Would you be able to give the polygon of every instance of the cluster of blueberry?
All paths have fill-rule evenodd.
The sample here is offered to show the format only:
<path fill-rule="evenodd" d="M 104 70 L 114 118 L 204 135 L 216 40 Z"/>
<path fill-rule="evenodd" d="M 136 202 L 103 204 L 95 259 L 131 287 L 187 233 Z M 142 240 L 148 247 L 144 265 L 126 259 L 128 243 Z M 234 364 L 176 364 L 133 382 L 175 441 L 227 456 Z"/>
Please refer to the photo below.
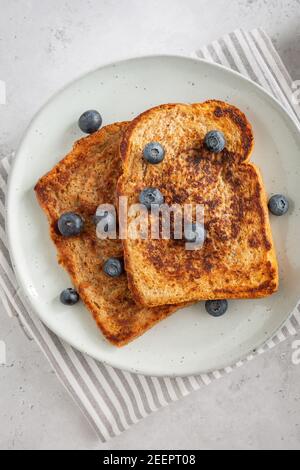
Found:
<path fill-rule="evenodd" d="M 202 224 L 196 223 L 192 223 L 190 224 L 186 224 L 184 232 L 184 240 L 189 243 L 199 244 L 199 245 L 203 243 L 206 235 L 205 233 L 205 229 Z M 164 159 L 165 155 L 165 151 L 161 144 L 157 142 L 151 142 L 145 146 L 143 154 L 145 160 L 151 164 L 160 164 Z M 140 194 L 139 199 L 140 203 L 144 205 L 149 209 L 150 209 L 152 205 L 156 205 L 161 206 L 164 202 L 164 197 L 159 189 L 150 187 L 143 190 Z M 226 144 L 225 138 L 222 132 L 213 130 L 207 133 L 205 137 L 205 145 L 208 150 L 214 153 L 219 153 L 225 148 Z"/>
<path fill-rule="evenodd" d="M 57 223 L 57 227 L 59 234 L 66 238 L 76 236 L 81 234 L 84 228 L 84 220 L 80 215 L 73 212 L 69 212 L 62 214 Z M 124 265 L 123 260 L 116 258 L 110 258 L 104 263 L 103 270 L 105 274 L 111 277 L 119 277 L 124 271 Z M 62 291 L 60 298 L 61 302 L 66 305 L 75 305 L 79 300 L 79 295 L 74 289 L 70 288 Z M 104 230 L 107 231 L 114 221 L 114 215 L 104 210 L 102 213 L 97 213 L 94 217 L 94 222 L 96 226 L 101 220 L 105 219 L 105 223 Z"/>
<path fill-rule="evenodd" d="M 62 215 L 59 219 L 57 225 L 59 233 L 65 237 L 69 237 L 78 235 L 83 231 L 84 225 L 84 220 L 80 215 L 72 212 L 69 212 Z M 99 130 L 102 124 L 102 118 L 98 111 L 91 110 L 84 113 L 80 118 L 78 123 L 81 130 L 86 133 L 91 134 Z M 219 153 L 223 151 L 226 145 L 225 137 L 223 133 L 217 130 L 212 130 L 206 134 L 204 141 L 206 148 L 213 153 Z M 161 144 L 157 142 L 151 142 L 145 146 L 143 153 L 144 159 L 150 164 L 159 164 L 165 159 L 165 151 Z M 140 193 L 139 202 L 149 209 L 154 205 L 161 206 L 164 202 L 164 197 L 158 188 L 146 188 Z M 186 242 L 193 243 L 203 243 L 205 236 L 205 229 L 201 224 L 195 223 L 191 223 L 186 226 L 184 232 L 184 238 Z M 289 202 L 285 196 L 281 195 L 274 195 L 269 201 L 269 209 L 271 213 L 277 216 L 281 216 L 287 213 L 289 208 Z M 123 260 L 116 258 L 110 258 L 104 263 L 103 270 L 105 274 L 113 278 L 121 276 L 124 272 L 124 265 Z M 228 300 L 208 300 L 205 305 L 207 312 L 214 317 L 219 317 L 225 314 L 228 309 Z M 75 305 L 79 300 L 79 295 L 74 289 L 70 288 L 62 292 L 60 298 L 61 302 L 65 305 Z M 96 225 L 105 218 L 107 222 L 106 228 L 114 224 L 113 215 L 106 211 L 101 214 L 98 214 L 93 218 Z"/>

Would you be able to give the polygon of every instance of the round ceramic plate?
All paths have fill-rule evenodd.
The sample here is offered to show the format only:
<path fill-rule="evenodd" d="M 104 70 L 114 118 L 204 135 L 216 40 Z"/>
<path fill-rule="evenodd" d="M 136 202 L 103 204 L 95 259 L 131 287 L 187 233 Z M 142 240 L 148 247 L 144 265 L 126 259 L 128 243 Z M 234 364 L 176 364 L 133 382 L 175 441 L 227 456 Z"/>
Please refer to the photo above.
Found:
<path fill-rule="evenodd" d="M 280 105 L 257 85 L 222 67 L 202 61 L 179 57 L 157 56 L 127 60 L 100 68 L 72 83 L 57 94 L 42 109 L 31 124 L 21 145 L 11 174 L 8 198 L 8 234 L 12 258 L 19 282 L 32 308 L 49 328 L 76 348 L 99 360 L 120 368 L 145 374 L 160 375 L 183 375 L 200 373 L 221 368 L 236 362 L 270 338 L 283 323 L 294 308 L 299 298 L 300 254 L 299 234 L 300 230 L 300 135 L 297 126 Z M 65 308 L 58 300 L 59 293 L 70 284 L 68 276 L 57 264 L 55 248 L 49 238 L 46 218 L 37 203 L 33 189 L 35 182 L 67 153 L 76 139 L 83 137 L 77 126 L 78 117 L 87 109 L 96 108 L 101 112 L 105 124 L 130 119 L 146 109 L 162 103 L 179 102 L 200 102 L 209 99 L 218 99 L 230 102 L 243 110 L 253 126 L 256 142 L 252 160 L 261 167 L 268 193 L 284 193 L 292 202 L 289 215 L 271 220 L 280 266 L 281 283 L 279 293 L 263 300 L 231 301 L 228 313 L 223 318 L 215 319 L 206 314 L 203 302 L 179 311 L 124 348 L 118 349 L 107 343 L 84 306 L 79 304 L 72 308 Z"/>

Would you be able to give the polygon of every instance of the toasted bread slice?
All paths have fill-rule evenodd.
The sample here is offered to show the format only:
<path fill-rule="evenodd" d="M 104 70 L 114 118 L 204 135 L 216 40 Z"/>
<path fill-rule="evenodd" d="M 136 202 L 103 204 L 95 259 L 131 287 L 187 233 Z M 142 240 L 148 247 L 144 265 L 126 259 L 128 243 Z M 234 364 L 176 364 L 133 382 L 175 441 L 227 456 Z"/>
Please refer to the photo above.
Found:
<path fill-rule="evenodd" d="M 173 240 L 136 240 L 124 239 L 125 260 L 130 288 L 136 301 L 143 305 L 151 306 L 207 299 L 254 298 L 269 296 L 278 289 L 278 266 L 270 227 L 266 196 L 261 176 L 257 167 L 249 161 L 254 141 L 251 126 L 242 111 L 222 101 L 209 101 L 201 104 L 169 104 L 156 107 L 138 116 L 127 128 L 120 146 L 124 172 L 118 183 L 118 193 L 129 198 L 128 204 L 138 203 L 140 191 L 147 187 L 156 187 L 164 194 L 166 204 L 204 204 L 207 236 L 203 247 L 195 251 L 186 251 L 184 243 Z M 205 149 L 204 138 L 207 132 L 213 130 L 221 130 L 226 138 L 226 147 L 220 154 L 214 154 Z M 160 164 L 152 165 L 143 159 L 143 148 L 150 142 L 159 142 L 165 148 L 165 158 Z M 132 222 L 134 218 L 128 217 L 128 223 Z"/>
<path fill-rule="evenodd" d="M 122 243 L 118 240 L 99 240 L 96 235 L 96 228 L 93 222 L 93 217 L 99 204 L 103 203 L 114 204 L 116 187 L 122 166 L 118 151 L 121 137 L 127 123 L 117 123 L 103 128 L 95 134 L 82 139 L 75 144 L 73 150 L 45 176 L 38 182 L 35 188 L 36 194 L 40 204 L 46 213 L 50 224 L 50 232 L 57 249 L 59 262 L 69 273 L 73 284 L 79 293 L 82 300 L 93 315 L 98 325 L 105 336 L 111 343 L 117 346 L 123 346 L 175 311 L 178 307 L 168 306 L 153 308 L 141 307 L 136 305 L 128 288 L 126 273 L 115 279 L 106 276 L 102 269 L 103 264 L 109 257 L 123 257 Z M 83 216 L 85 223 L 84 231 L 80 236 L 65 238 L 57 233 L 56 226 L 58 219 L 64 212 L 73 211 Z"/>

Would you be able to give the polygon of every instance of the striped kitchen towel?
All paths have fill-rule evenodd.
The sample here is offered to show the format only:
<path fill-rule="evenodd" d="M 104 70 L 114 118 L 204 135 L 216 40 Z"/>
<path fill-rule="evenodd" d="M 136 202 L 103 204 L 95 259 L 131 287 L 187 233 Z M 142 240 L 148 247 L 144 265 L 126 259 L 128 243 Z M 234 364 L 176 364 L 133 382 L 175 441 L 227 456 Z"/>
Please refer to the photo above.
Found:
<path fill-rule="evenodd" d="M 243 361 L 221 370 L 199 376 L 170 378 L 147 377 L 133 374 L 102 364 L 75 350 L 50 332 L 24 304 L 12 268 L 7 247 L 4 218 L 6 185 L 11 162 L 5 157 L 0 164 L 0 293 L 2 302 L 9 315 L 16 315 L 27 335 L 36 341 L 50 362 L 57 375 L 83 412 L 102 442 L 121 433 L 135 423 L 157 410 L 210 383 L 255 357 L 254 353 Z M 238 71 L 261 85 L 278 98 L 294 118 L 299 121 L 300 116 L 299 107 L 292 103 L 292 80 L 267 35 L 262 30 L 255 30 L 249 33 L 238 30 L 196 51 L 193 55 L 222 64 Z M 300 331 L 300 310 L 296 309 L 280 331 L 260 349 L 255 354 L 260 354 Z"/>

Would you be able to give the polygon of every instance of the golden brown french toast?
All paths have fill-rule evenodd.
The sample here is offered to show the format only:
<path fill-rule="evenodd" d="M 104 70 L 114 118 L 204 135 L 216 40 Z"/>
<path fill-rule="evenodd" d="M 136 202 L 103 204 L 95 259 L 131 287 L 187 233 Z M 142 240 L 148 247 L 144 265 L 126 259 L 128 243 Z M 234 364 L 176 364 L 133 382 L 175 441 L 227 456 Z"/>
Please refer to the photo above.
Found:
<path fill-rule="evenodd" d="M 107 339 L 116 346 L 123 346 L 175 311 L 178 307 L 168 306 L 153 308 L 142 307 L 136 305 L 128 288 L 126 273 L 117 278 L 108 277 L 103 271 L 103 264 L 110 257 L 123 257 L 122 243 L 118 240 L 100 240 L 96 235 L 96 228 L 92 219 L 99 204 L 115 204 L 116 186 L 122 171 L 122 164 L 118 151 L 120 140 L 127 123 L 117 123 L 105 127 L 94 134 L 78 141 L 70 153 L 46 175 L 40 179 L 35 188 L 36 194 L 41 206 L 46 213 L 50 224 L 50 232 L 57 249 L 59 262 L 67 271 L 82 300 L 93 315 L 99 327 Z M 76 212 L 82 216 L 85 224 L 83 233 L 75 237 L 65 238 L 57 232 L 57 220 L 64 212 Z"/>
<path fill-rule="evenodd" d="M 154 239 L 138 240 L 127 238 L 123 242 L 129 285 L 135 301 L 145 306 L 155 306 L 200 300 L 267 297 L 278 289 L 278 266 L 270 226 L 265 190 L 258 168 L 249 161 L 254 141 L 251 125 L 239 109 L 224 102 L 211 100 L 201 104 L 168 104 L 159 106 L 145 112 L 132 121 L 126 130 L 120 146 L 120 153 L 123 160 L 123 172 L 118 185 L 119 195 L 129 197 L 129 205 L 138 202 L 141 191 L 148 187 L 158 188 L 163 195 L 166 204 L 203 204 L 205 211 L 206 240 L 202 248 L 198 250 L 186 250 L 185 244 L 177 240 Z M 211 130 L 219 130 L 225 135 L 226 147 L 219 153 L 210 152 L 204 144 L 205 135 Z M 165 150 L 165 157 L 160 164 L 150 165 L 143 157 L 144 147 L 151 142 L 159 142 Z M 135 216 L 128 216 L 128 223 L 133 222 Z"/>

